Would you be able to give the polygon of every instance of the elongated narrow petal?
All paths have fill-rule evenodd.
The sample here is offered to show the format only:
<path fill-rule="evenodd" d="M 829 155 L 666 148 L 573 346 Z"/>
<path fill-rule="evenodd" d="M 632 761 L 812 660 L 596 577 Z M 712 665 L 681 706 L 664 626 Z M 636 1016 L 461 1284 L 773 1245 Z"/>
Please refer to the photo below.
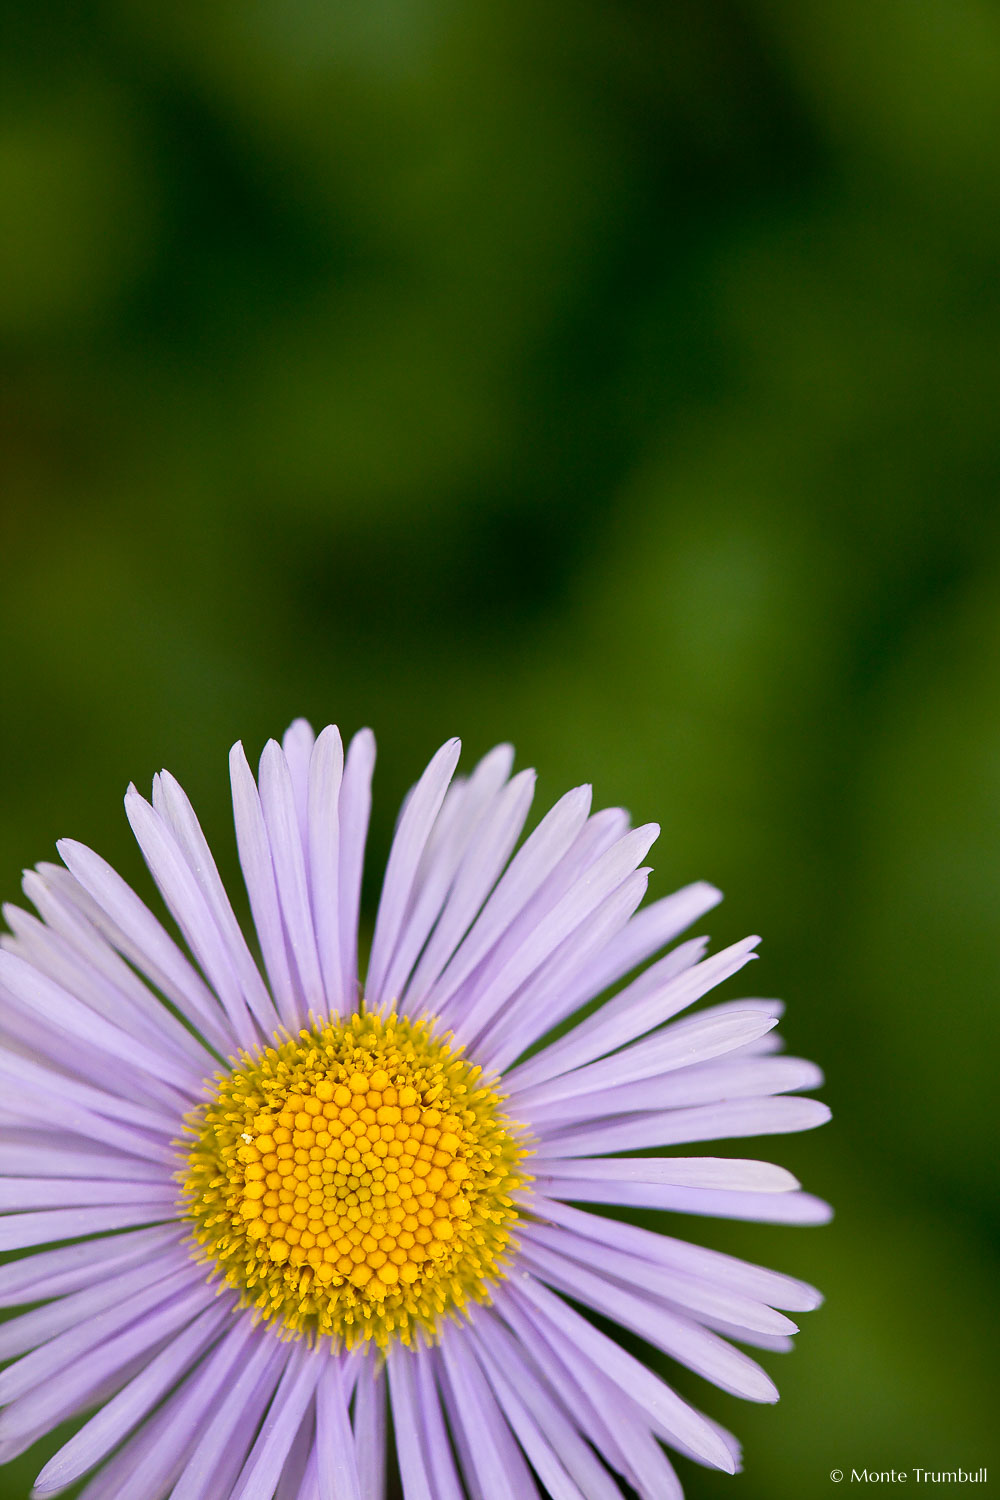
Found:
<path fill-rule="evenodd" d="M 612 1056 L 580 1068 L 516 1095 L 518 1106 L 533 1120 L 539 1106 L 545 1107 L 569 1099 L 577 1098 L 599 1089 L 647 1079 L 723 1055 L 762 1035 L 777 1024 L 773 1018 L 753 1010 L 745 1010 L 718 1016 L 709 1014 L 674 1023 L 648 1039 L 635 1043 Z"/>
<path fill-rule="evenodd" d="M 263 1425 L 248 1458 L 235 1490 L 235 1500 L 270 1500 L 279 1481 L 285 1460 L 293 1445 L 300 1425 L 312 1401 L 321 1369 L 321 1362 L 304 1346 L 300 1346 L 289 1359 Z"/>
<path fill-rule="evenodd" d="M 600 1365 L 582 1357 L 576 1343 L 529 1304 L 513 1296 L 503 1296 L 501 1317 L 566 1409 L 579 1422 L 581 1429 L 595 1442 L 605 1462 L 646 1500 L 680 1500 L 681 1485 L 653 1433 L 660 1430 L 638 1401 L 610 1377 Z M 671 1442 L 680 1445 L 675 1434 Z"/>
<path fill-rule="evenodd" d="M 446 1428 L 436 1363 L 431 1352 L 418 1351 L 415 1363 L 415 1379 L 428 1472 L 435 1500 L 464 1500 L 464 1489 L 457 1469 L 450 1439 Z"/>
<path fill-rule="evenodd" d="M 561 1157 L 585 1156 L 592 1151 L 616 1152 L 710 1140 L 793 1132 L 814 1128 L 829 1121 L 830 1108 L 814 1099 L 770 1097 L 721 1102 L 713 1106 L 646 1112 L 587 1128 L 551 1133 L 549 1150 Z"/>
<path fill-rule="evenodd" d="M 508 1063 L 530 1047 L 546 1032 L 564 1020 L 568 1009 L 567 994 L 575 977 L 607 943 L 609 938 L 624 928 L 645 894 L 649 871 L 644 868 L 630 874 L 606 897 L 580 926 L 561 942 L 477 1040 L 476 1049 L 486 1067 L 502 1072 Z"/>
<path fill-rule="evenodd" d="M 297 817 L 302 848 L 308 853 L 310 841 L 309 786 L 310 766 L 316 742 L 316 737 L 308 720 L 300 717 L 293 721 L 282 737 L 281 748 L 288 770 Z"/>
<path fill-rule="evenodd" d="M 675 1436 L 708 1464 L 732 1472 L 732 1460 L 728 1449 L 707 1422 L 639 1362 L 576 1313 L 532 1276 L 520 1281 L 516 1289 L 517 1297 L 528 1301 L 578 1348 L 581 1354 L 605 1370 L 662 1430 Z"/>
<path fill-rule="evenodd" d="M 512 1436 L 467 1339 L 446 1337 L 442 1341 L 441 1356 L 451 1400 L 452 1426 L 463 1433 L 470 1467 L 486 1500 L 528 1500 L 538 1493 L 527 1465 Z"/>
<path fill-rule="evenodd" d="M 501 1320 L 484 1309 L 475 1319 L 474 1334 L 478 1356 L 498 1396 L 527 1437 L 521 1441 L 541 1478 L 551 1492 L 560 1486 L 569 1494 L 564 1476 L 589 1500 L 618 1500 L 621 1492 L 586 1441 L 581 1431 L 551 1395 L 543 1379 L 533 1370 L 524 1352 Z M 532 1448 L 548 1474 L 532 1455 Z"/>
<path fill-rule="evenodd" d="M 0 1306 L 12 1306 L 22 1302 L 63 1295 L 80 1289 L 135 1262 L 153 1257 L 169 1245 L 179 1245 L 184 1232 L 175 1223 L 106 1238 L 81 1241 L 52 1250 L 44 1250 L 0 1266 Z"/>
<path fill-rule="evenodd" d="M 278 1022 L 277 1012 L 241 930 L 222 882 L 209 846 L 191 804 L 176 779 L 165 771 L 153 780 L 153 804 L 173 832 L 219 930 L 246 1001 L 265 1036 L 269 1036 Z"/>
<path fill-rule="evenodd" d="M 264 821 L 270 848 L 279 904 L 303 1019 L 310 1011 L 323 1012 L 324 990 L 309 897 L 306 855 L 302 842 L 291 776 L 281 748 L 273 740 L 265 746 L 260 763 L 259 788 Z"/>
<path fill-rule="evenodd" d="M 188 1450 L 206 1430 L 227 1389 L 235 1380 L 239 1364 L 246 1358 L 253 1335 L 247 1320 L 240 1320 L 229 1325 L 195 1372 L 180 1382 L 173 1394 L 149 1420 L 145 1421 L 84 1489 L 80 1500 L 115 1500 L 126 1493 L 136 1474 L 142 1473 L 146 1500 L 164 1500 L 186 1464 Z"/>
<path fill-rule="evenodd" d="M 348 748 L 339 802 L 340 822 L 339 886 L 341 894 L 339 917 L 340 944 L 343 970 L 343 992 L 348 1003 L 355 1005 L 360 995 L 358 956 L 358 937 L 364 852 L 371 807 L 371 783 L 376 753 L 375 740 L 370 730 L 364 729 L 354 736 Z"/>
<path fill-rule="evenodd" d="M 289 1347 L 259 1338 L 214 1413 L 214 1417 L 189 1451 L 188 1459 L 172 1493 L 172 1500 L 211 1500 L 217 1495 L 231 1496 L 231 1487 L 244 1461 L 256 1431 L 258 1419 L 266 1408 L 290 1358 Z"/>
<path fill-rule="evenodd" d="M 124 957 L 137 965 L 210 1043 L 224 1051 L 233 1041 L 218 1002 L 163 927 L 115 871 L 95 853 L 74 840 L 62 839 L 57 846 L 67 868 L 79 888 L 91 901 L 83 907 Z M 73 885 L 63 884 L 66 894 L 76 895 Z"/>
<path fill-rule="evenodd" d="M 399 999 L 404 993 L 415 963 L 444 908 L 445 903 L 469 846 L 478 841 L 480 826 L 501 796 L 514 755 L 510 746 L 499 746 L 480 762 L 467 783 L 460 785 L 453 783 L 445 799 L 428 841 L 414 881 L 413 893 L 383 985 L 384 994 Z M 396 1009 L 406 1009 L 403 1001 Z"/>
<path fill-rule="evenodd" d="M 487 955 L 513 926 L 575 841 L 586 819 L 591 799 L 591 787 L 584 786 L 567 793 L 545 816 L 519 850 L 489 898 L 469 932 L 427 997 L 428 1008 L 435 1014 L 446 1015 L 450 1003 Z"/>
<path fill-rule="evenodd" d="M 543 1051 L 533 1064 L 527 1065 L 516 1082 L 519 1093 L 530 1083 L 537 1083 L 581 1067 L 664 1023 L 743 967 L 753 956 L 753 950 L 760 939 L 748 938 L 729 949 L 677 974 L 670 974 L 651 993 L 641 979 L 581 1024 L 561 1043 Z"/>
<path fill-rule="evenodd" d="M 354 1439 L 357 1456 L 361 1492 L 366 1500 L 384 1500 L 386 1489 L 386 1446 L 387 1397 L 385 1373 L 376 1368 L 373 1361 L 367 1361 L 367 1367 L 359 1373 L 355 1396 L 353 1418 Z"/>
<path fill-rule="evenodd" d="M 692 1321 L 549 1250 L 533 1244 L 524 1254 L 526 1263 L 542 1280 L 614 1319 L 720 1387 L 746 1399 L 769 1402 L 778 1400 L 778 1392 L 763 1370 L 750 1359 Z"/>
<path fill-rule="evenodd" d="M 36 1480 L 35 1491 L 39 1496 L 55 1492 L 74 1481 L 104 1457 L 132 1429 L 191 1366 L 216 1335 L 228 1310 L 214 1306 L 205 1310 L 149 1362 L 138 1375 L 70 1440 L 43 1469 Z"/>
<path fill-rule="evenodd" d="M 326 1360 L 320 1373 L 316 1391 L 316 1424 L 317 1486 L 320 1500 L 363 1500 L 354 1432 L 351 1427 L 348 1412 L 349 1391 L 340 1359 Z"/>
<path fill-rule="evenodd" d="M 387 1368 L 397 1450 L 405 1500 L 435 1500 L 416 1390 L 415 1355 L 398 1344 L 388 1353 Z"/>
<path fill-rule="evenodd" d="M 195 872 L 191 868 L 178 841 L 164 819 L 130 785 L 125 800 L 126 813 L 150 871 L 170 911 L 222 1004 L 235 1040 L 242 1046 L 253 1046 L 259 1038 L 243 992 L 239 971 Z"/>
<path fill-rule="evenodd" d="M 428 992 L 452 957 L 493 887 L 523 828 L 534 794 L 535 776 L 533 771 L 524 771 L 515 776 L 497 796 L 478 827 L 460 866 L 442 911 L 406 988 L 405 999 L 408 1013 L 416 1013 L 416 1007 L 424 1005 Z"/>
<path fill-rule="evenodd" d="M 0 1327 L 0 1359 L 9 1359 L 45 1344 L 58 1335 L 77 1328 L 90 1318 L 113 1309 L 115 1321 L 121 1305 L 134 1295 L 144 1296 L 150 1288 L 172 1276 L 176 1281 L 177 1273 L 186 1270 L 187 1258 L 181 1247 L 175 1243 L 164 1247 L 159 1254 L 147 1252 L 138 1265 L 119 1264 L 115 1275 L 95 1277 L 81 1289 L 4 1322 Z M 107 1258 L 114 1264 L 115 1241 L 105 1242 Z M 65 1250 L 49 1254 L 65 1254 Z"/>
<path fill-rule="evenodd" d="M 306 773 L 306 808 L 308 880 L 314 928 L 328 1010 L 339 1013 L 349 1001 L 344 986 L 340 923 L 329 918 L 340 908 L 340 866 L 341 844 L 340 801 L 344 769 L 344 754 L 340 734 L 333 725 L 323 730 L 311 752 Z"/>
<path fill-rule="evenodd" d="M 651 1264 L 639 1256 L 605 1244 L 599 1260 L 602 1273 L 628 1287 L 641 1287 L 643 1292 L 689 1311 L 703 1319 L 729 1323 L 733 1327 L 764 1334 L 784 1336 L 798 1331 L 795 1324 L 781 1313 L 726 1286 L 719 1286 L 675 1267 Z M 521 1228 L 522 1245 L 539 1245 L 589 1268 L 594 1261 L 594 1242 L 585 1236 L 548 1225 L 532 1223 Z"/>
<path fill-rule="evenodd" d="M 384 987 L 395 947 L 400 935 L 421 857 L 458 761 L 460 742 L 452 738 L 439 750 L 404 806 L 390 853 L 372 943 L 372 952 L 366 984 L 366 990 L 371 1003 L 378 1004 L 396 997 L 386 994 Z"/>

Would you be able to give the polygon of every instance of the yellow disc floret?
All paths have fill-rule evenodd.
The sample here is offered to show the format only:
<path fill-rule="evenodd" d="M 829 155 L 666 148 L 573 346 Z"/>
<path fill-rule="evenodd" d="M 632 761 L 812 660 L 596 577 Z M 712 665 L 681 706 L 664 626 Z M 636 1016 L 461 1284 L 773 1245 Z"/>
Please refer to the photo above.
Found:
<path fill-rule="evenodd" d="M 329 1336 L 348 1348 L 370 1339 L 384 1349 L 394 1337 L 408 1343 L 418 1328 L 431 1335 L 442 1317 L 472 1301 L 489 1299 L 489 1284 L 502 1274 L 517 1211 L 510 1195 L 526 1181 L 519 1164 L 528 1150 L 500 1109 L 501 1099 L 454 1045 L 425 1022 L 368 1014 L 315 1023 L 295 1037 L 253 1054 L 242 1053 L 232 1073 L 217 1075 L 215 1098 L 195 1110 L 188 1122 L 183 1209 L 201 1249 L 246 1304 L 290 1335 Z"/>

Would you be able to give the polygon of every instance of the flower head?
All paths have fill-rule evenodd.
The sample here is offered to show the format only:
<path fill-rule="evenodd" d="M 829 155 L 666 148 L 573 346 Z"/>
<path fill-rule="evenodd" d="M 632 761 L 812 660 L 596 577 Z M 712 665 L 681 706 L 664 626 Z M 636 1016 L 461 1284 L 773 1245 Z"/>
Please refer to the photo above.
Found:
<path fill-rule="evenodd" d="M 103 859 L 72 840 L 60 844 L 63 866 L 41 865 L 23 883 L 38 916 L 9 907 L 0 970 L 0 1251 L 30 1251 L 0 1267 L 0 1305 L 41 1304 L 0 1326 L 0 1463 L 20 1453 L 62 1420 L 97 1409 L 40 1472 L 36 1495 L 52 1494 L 92 1471 L 85 1500 L 131 1500 L 181 1500 L 374 1500 L 386 1493 L 388 1408 L 404 1500 L 517 1499 L 535 1494 L 613 1500 L 620 1479 L 649 1500 L 681 1493 L 664 1447 L 731 1472 L 739 1466 L 739 1444 L 577 1309 L 592 1308 L 725 1390 L 766 1402 L 778 1395 L 766 1373 L 731 1342 L 785 1349 L 796 1326 L 784 1315 L 819 1303 L 806 1284 L 580 1205 L 817 1224 L 829 1215 L 785 1170 L 759 1161 L 675 1153 L 691 1143 L 811 1128 L 828 1110 L 796 1092 L 822 1081 L 813 1065 L 777 1054 L 777 1002 L 731 1000 L 676 1019 L 752 958 L 755 938 L 708 958 L 703 938 L 667 947 L 720 898 L 699 883 L 640 910 L 655 825 L 632 830 L 621 810 L 590 813 L 589 787 L 567 793 L 518 846 L 533 796 L 532 773 L 512 774 L 512 751 L 499 746 L 460 781 L 457 740 L 440 749 L 404 803 L 388 861 L 364 981 L 358 973 L 358 922 L 375 741 L 363 730 L 344 753 L 338 732 L 297 721 L 252 774 L 239 745 L 230 757 L 237 840 L 261 964 L 239 925 L 190 802 L 167 772 L 154 779 L 151 803 L 130 787 L 125 808 L 182 945 Z"/>

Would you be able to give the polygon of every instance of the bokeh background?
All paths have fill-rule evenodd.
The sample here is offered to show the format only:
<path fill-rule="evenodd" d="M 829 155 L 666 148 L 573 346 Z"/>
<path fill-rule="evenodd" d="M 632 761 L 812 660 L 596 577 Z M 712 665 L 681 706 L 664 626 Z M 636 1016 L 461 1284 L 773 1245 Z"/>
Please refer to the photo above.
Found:
<path fill-rule="evenodd" d="M 17 6 L 0 61 L 0 329 L 3 339 L 0 757 L 0 895 L 16 898 L 20 871 L 68 833 L 93 843 L 147 889 L 120 807 L 122 790 L 166 764 L 185 782 L 234 881 L 224 753 L 241 736 L 253 755 L 296 714 L 376 728 L 380 746 L 371 870 L 384 859 L 398 798 L 441 739 L 462 733 L 470 759 L 504 737 L 540 772 L 540 807 L 576 780 L 662 826 L 654 893 L 704 875 L 729 893 L 711 928 L 719 943 L 763 932 L 753 990 L 787 997 L 790 1047 L 827 1065 L 835 1124 L 772 1149 L 839 1210 L 824 1231 L 685 1221 L 681 1231 L 817 1281 L 829 1294 L 789 1356 L 763 1356 L 784 1391 L 778 1409 L 749 1407 L 683 1376 L 678 1384 L 746 1438 L 746 1473 L 736 1481 L 679 1463 L 692 1500 L 827 1496 L 833 1467 L 972 1469 L 996 1460 L 996 1150 L 1000 847 L 1000 288 L 1000 12 L 984 0 L 677 0 L 513 0 L 234 0 L 65 4 Z M 51 1442 L 1 1473 L 0 1496 L 24 1497 Z"/>

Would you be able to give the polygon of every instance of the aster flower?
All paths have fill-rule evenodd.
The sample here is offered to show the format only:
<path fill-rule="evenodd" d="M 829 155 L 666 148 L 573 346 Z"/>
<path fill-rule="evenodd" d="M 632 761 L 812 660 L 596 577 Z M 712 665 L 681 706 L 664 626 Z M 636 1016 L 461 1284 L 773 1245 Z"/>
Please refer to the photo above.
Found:
<path fill-rule="evenodd" d="M 755 937 L 708 958 L 700 937 L 661 952 L 718 902 L 719 892 L 699 882 L 641 910 L 655 825 L 633 829 L 620 809 L 591 814 L 589 787 L 568 792 L 517 848 L 533 796 L 533 773 L 512 774 L 512 750 L 501 745 L 459 781 L 457 740 L 438 751 L 404 804 L 391 847 L 363 985 L 358 972 L 358 922 L 375 741 L 363 730 L 344 754 L 338 730 L 297 723 L 264 750 L 256 782 L 239 744 L 230 756 L 236 833 L 262 967 L 240 928 L 189 800 L 167 772 L 154 779 L 151 803 L 129 788 L 126 813 L 184 947 L 100 856 L 70 840 L 23 882 L 38 915 L 8 907 L 0 978 L 0 1251 L 30 1251 L 0 1266 L 0 1306 L 38 1304 L 0 1326 L 0 1462 L 9 1461 L 66 1418 L 93 1412 L 41 1471 L 35 1494 L 48 1497 L 89 1474 L 84 1500 L 374 1500 L 387 1492 L 389 1417 L 404 1500 L 518 1500 L 535 1495 L 615 1500 L 621 1479 L 648 1500 L 681 1494 L 665 1448 L 734 1473 L 739 1444 L 577 1309 L 593 1309 L 719 1387 L 757 1402 L 777 1399 L 770 1377 L 734 1343 L 784 1350 L 796 1328 L 785 1314 L 819 1303 L 807 1284 L 579 1204 L 803 1224 L 825 1221 L 829 1211 L 777 1165 L 678 1152 L 697 1142 L 806 1129 L 827 1119 L 826 1107 L 795 1092 L 821 1082 L 814 1065 L 777 1054 L 778 1002 L 740 999 L 682 1014 L 753 957 Z"/>

